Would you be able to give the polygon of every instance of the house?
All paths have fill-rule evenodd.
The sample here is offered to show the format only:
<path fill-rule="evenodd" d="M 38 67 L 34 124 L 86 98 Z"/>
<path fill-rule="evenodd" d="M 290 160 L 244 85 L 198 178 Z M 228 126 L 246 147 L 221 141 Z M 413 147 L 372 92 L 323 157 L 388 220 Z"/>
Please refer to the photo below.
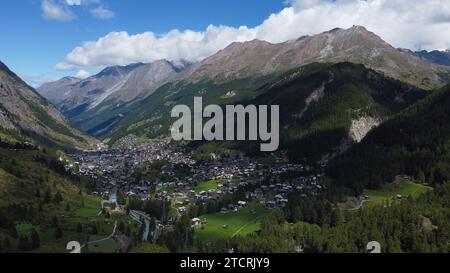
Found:
<path fill-rule="evenodd" d="M 191 222 L 192 224 L 192 226 L 196 226 L 200 225 L 201 221 L 199 218 L 193 218 Z"/>
<path fill-rule="evenodd" d="M 247 204 L 247 202 L 243 201 L 239 201 L 238 204 L 238 206 L 242 208 L 246 206 Z"/>
<path fill-rule="evenodd" d="M 269 209 L 275 209 L 276 207 L 276 203 L 273 201 L 269 201 L 266 203 L 266 207 Z"/>
<path fill-rule="evenodd" d="M 234 211 L 237 210 L 237 206 L 232 204 L 230 204 L 229 206 L 228 204 L 228 208 L 230 211 Z"/>
<path fill-rule="evenodd" d="M 280 200 L 284 199 L 282 195 L 277 195 L 273 198 L 277 201 L 282 201 Z"/>

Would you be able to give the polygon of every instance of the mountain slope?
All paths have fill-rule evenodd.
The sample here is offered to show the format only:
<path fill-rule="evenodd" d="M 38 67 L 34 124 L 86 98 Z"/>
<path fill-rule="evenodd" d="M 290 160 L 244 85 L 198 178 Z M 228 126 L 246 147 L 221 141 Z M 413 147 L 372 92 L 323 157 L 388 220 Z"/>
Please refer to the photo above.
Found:
<path fill-rule="evenodd" d="M 359 194 L 364 188 L 378 188 L 381 184 L 392 182 L 397 175 L 409 175 L 422 182 L 427 182 L 433 184 L 439 184 L 450 179 L 450 125 L 448 121 L 450 117 L 450 86 L 446 86 L 423 100 L 405 110 L 370 133 L 363 141 L 341 157 L 332 162 L 328 173 L 340 183 L 351 188 Z"/>
<path fill-rule="evenodd" d="M 327 160 L 347 149 L 353 142 L 358 142 L 372 129 L 389 117 L 426 96 L 427 92 L 384 76 L 363 66 L 349 63 L 337 64 L 312 64 L 292 70 L 280 76 L 273 75 L 254 81 L 235 81 L 235 86 L 230 84 L 212 84 L 208 82 L 201 82 L 184 86 L 178 89 L 174 85 L 170 84 L 159 90 L 133 110 L 119 123 L 118 130 L 114 132 L 111 142 L 129 134 L 150 137 L 156 137 L 169 134 L 169 127 L 175 120 L 170 118 L 171 107 L 176 104 L 193 105 L 193 96 L 203 96 L 204 104 L 215 103 L 220 105 L 233 104 L 280 105 L 281 148 L 289 151 L 292 159 L 302 161 L 304 157 L 314 161 Z M 238 143 L 235 148 L 252 152 L 259 147 L 256 143 Z"/>
<path fill-rule="evenodd" d="M 142 63 L 125 66 L 108 67 L 96 75 L 86 79 L 77 81 L 71 81 L 66 78 L 54 83 L 50 83 L 42 86 L 37 90 L 42 94 L 53 100 L 58 106 L 72 121 L 76 126 L 86 131 L 95 136 L 101 136 L 103 132 L 115 123 L 114 112 L 118 115 L 122 114 L 127 105 L 143 99 L 152 94 L 155 90 L 175 77 L 188 64 L 182 63 L 175 64 L 164 60 L 160 60 L 149 64 L 142 64 Z M 97 126 L 104 124 L 103 128 Z"/>
<path fill-rule="evenodd" d="M 273 84 L 266 86 L 258 91 L 259 95 L 248 103 L 256 105 L 280 105 L 281 149 L 286 149 L 292 160 L 301 161 L 305 158 L 316 161 L 320 160 L 327 161 L 343 152 L 352 145 L 361 141 L 369 132 L 391 116 L 426 96 L 427 92 L 385 76 L 363 66 L 350 63 L 340 63 L 336 64 L 312 64 L 292 71 L 277 79 Z"/>
<path fill-rule="evenodd" d="M 46 83 L 39 87 L 37 90 L 40 94 L 49 100 L 56 105 L 61 103 L 68 98 L 74 95 L 70 91 L 71 87 L 72 87 L 76 84 L 82 80 L 74 77 L 66 77 L 54 82 Z"/>
<path fill-rule="evenodd" d="M 11 136 L 16 135 L 20 137 L 24 136 L 43 144 L 71 148 L 77 147 L 82 148 L 87 146 L 90 140 L 82 134 L 71 127 L 65 117 L 50 103 L 36 92 L 3 64 L 0 61 L 0 133 L 5 136 L 7 135 Z"/>
<path fill-rule="evenodd" d="M 76 217 L 76 209 L 85 209 L 85 199 L 94 198 L 81 194 L 83 190 L 88 190 L 96 184 L 92 181 L 88 181 L 84 178 L 74 176 L 66 171 L 64 160 L 67 158 L 62 150 L 71 150 L 79 148 L 88 148 L 94 141 L 72 128 L 64 117 L 56 108 L 27 85 L 0 61 L 0 243 L 0 252 L 20 252 L 24 251 L 57 252 L 64 252 L 67 241 L 73 240 L 73 226 L 69 226 L 65 221 L 70 217 Z M 87 235 L 79 233 L 76 238 L 81 238 Z M 71 238 L 64 238 L 64 234 L 71 234 Z M 55 230 L 60 230 L 57 236 Z M 101 201 L 98 200 L 98 209 Z"/>

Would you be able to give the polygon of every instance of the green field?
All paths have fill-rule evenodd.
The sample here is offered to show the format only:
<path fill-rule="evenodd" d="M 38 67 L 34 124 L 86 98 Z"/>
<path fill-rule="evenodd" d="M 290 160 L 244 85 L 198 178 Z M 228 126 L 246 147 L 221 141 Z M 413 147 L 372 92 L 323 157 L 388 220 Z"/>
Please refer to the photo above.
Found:
<path fill-rule="evenodd" d="M 425 185 L 412 182 L 412 181 L 401 179 L 396 182 L 391 184 L 385 185 L 382 189 L 378 190 L 368 190 L 363 193 L 368 196 L 370 201 L 365 203 L 364 202 L 364 207 L 369 207 L 382 204 L 387 200 L 393 200 L 397 195 L 401 195 L 404 198 L 413 197 L 411 198 L 415 198 L 433 189 L 430 187 Z"/>
<path fill-rule="evenodd" d="M 84 195 L 83 197 L 79 197 L 74 203 L 74 204 L 77 208 L 75 211 L 75 217 L 88 219 L 86 218 L 96 218 L 101 210 L 101 203 L 102 199 L 99 197 L 92 196 L 88 195 Z"/>
<path fill-rule="evenodd" d="M 217 190 L 218 186 L 221 182 L 222 181 L 210 180 L 209 181 L 205 181 L 199 182 L 195 188 L 195 191 L 198 193 L 204 191 L 213 190 Z"/>
<path fill-rule="evenodd" d="M 259 220 L 265 215 L 270 212 L 258 204 L 250 204 L 248 207 L 235 212 L 224 214 L 219 213 L 201 216 L 198 218 L 207 220 L 208 224 L 202 227 L 198 227 L 196 231 L 196 238 L 201 241 L 207 242 L 239 236 L 245 236 L 261 229 Z M 228 228 L 224 229 L 224 225 L 228 225 Z"/>

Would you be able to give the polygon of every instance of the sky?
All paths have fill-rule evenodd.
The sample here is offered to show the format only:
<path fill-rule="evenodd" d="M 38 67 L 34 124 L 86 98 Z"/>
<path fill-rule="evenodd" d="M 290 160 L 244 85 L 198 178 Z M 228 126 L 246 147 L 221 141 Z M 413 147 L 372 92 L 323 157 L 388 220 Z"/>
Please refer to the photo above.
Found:
<path fill-rule="evenodd" d="M 88 77 L 107 66 L 122 65 L 139 62 L 150 62 L 160 59 L 176 60 L 183 59 L 194 62 L 204 59 L 233 42 L 260 39 L 275 43 L 297 38 L 304 35 L 312 35 L 338 27 L 346 28 L 356 25 L 362 25 L 379 35 L 394 46 L 416 50 L 450 49 L 450 0 L 236 0 L 40 0 L 3 0 L 0 12 L 0 60 L 33 86 L 65 76 Z"/>

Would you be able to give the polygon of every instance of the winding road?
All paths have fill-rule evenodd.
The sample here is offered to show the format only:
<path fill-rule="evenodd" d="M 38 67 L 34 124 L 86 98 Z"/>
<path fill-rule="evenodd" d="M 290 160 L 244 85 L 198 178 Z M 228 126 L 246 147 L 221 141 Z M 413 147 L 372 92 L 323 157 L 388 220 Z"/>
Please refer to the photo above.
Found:
<path fill-rule="evenodd" d="M 116 232 L 117 228 L 117 222 L 116 220 L 114 227 L 113 232 L 107 237 L 99 240 L 91 241 L 83 245 L 82 245 L 80 249 L 82 249 L 89 245 L 96 244 L 106 241 L 113 238 Z"/>

